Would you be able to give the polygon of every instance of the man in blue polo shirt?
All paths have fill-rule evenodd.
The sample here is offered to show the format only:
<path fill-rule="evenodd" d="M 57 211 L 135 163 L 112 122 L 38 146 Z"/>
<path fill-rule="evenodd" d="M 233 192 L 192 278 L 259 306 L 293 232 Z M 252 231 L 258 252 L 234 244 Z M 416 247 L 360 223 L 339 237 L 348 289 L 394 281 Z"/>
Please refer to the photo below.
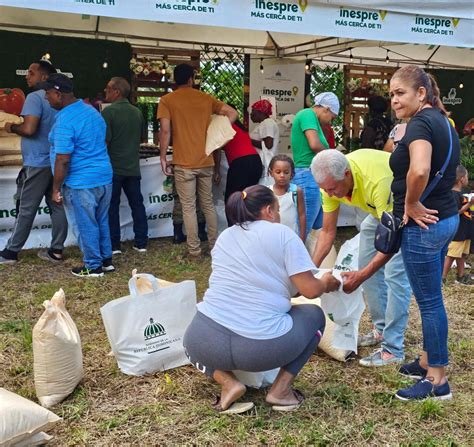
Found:
<path fill-rule="evenodd" d="M 19 253 L 25 244 L 30 234 L 39 205 L 44 197 L 51 213 L 52 233 L 51 248 L 37 252 L 40 258 L 56 263 L 60 263 L 68 228 L 67 221 L 63 206 L 51 201 L 51 196 L 53 181 L 50 159 L 50 149 L 48 139 L 49 132 L 54 122 L 56 112 L 45 99 L 45 91 L 37 87 L 38 83 L 46 80 L 48 76 L 56 71 L 50 62 L 43 60 L 30 64 L 26 77 L 27 84 L 33 91 L 27 95 L 21 114 L 24 120 L 22 124 L 6 123 L 5 128 L 7 132 L 16 134 L 22 137 L 21 146 L 23 161 L 23 166 L 17 178 L 18 190 L 18 212 L 12 234 L 7 243 L 5 249 L 0 251 L 0 264 L 16 264 Z"/>
<path fill-rule="evenodd" d="M 115 270 L 112 264 L 112 251 L 108 220 L 108 214 L 112 190 L 112 169 L 106 146 L 106 125 L 103 119 L 95 109 L 74 97 L 72 80 L 62 74 L 53 74 L 40 86 L 46 90 L 46 98 L 52 107 L 58 111 L 55 123 L 49 135 L 49 140 L 52 146 L 51 159 L 54 169 L 54 177 L 52 199 L 55 203 L 64 203 L 68 220 L 77 237 L 79 246 L 83 253 L 84 266 L 72 269 L 72 274 L 81 277 L 96 277 Z"/>

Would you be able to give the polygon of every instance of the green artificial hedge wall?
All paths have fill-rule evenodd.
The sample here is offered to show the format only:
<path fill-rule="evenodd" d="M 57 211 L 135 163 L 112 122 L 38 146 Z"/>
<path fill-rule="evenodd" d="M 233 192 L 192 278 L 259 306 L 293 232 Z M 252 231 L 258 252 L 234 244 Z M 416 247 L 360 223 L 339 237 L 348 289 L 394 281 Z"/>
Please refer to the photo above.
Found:
<path fill-rule="evenodd" d="M 111 77 L 120 76 L 130 80 L 129 61 L 131 57 L 131 48 L 128 43 L 124 43 L 104 40 L 66 37 L 4 31 L 0 31 L 0 58 L 1 62 L 0 75 L 0 88 L 7 87 L 19 87 L 27 93 L 28 89 L 24 76 L 15 74 L 17 69 L 27 69 L 30 63 L 40 59 L 48 51 L 51 55 L 51 62 L 63 72 L 71 72 L 73 76 L 75 95 L 80 98 L 95 98 L 99 92 L 103 92 L 106 84 Z M 104 69 L 102 65 L 106 59 L 108 63 L 108 68 Z"/>

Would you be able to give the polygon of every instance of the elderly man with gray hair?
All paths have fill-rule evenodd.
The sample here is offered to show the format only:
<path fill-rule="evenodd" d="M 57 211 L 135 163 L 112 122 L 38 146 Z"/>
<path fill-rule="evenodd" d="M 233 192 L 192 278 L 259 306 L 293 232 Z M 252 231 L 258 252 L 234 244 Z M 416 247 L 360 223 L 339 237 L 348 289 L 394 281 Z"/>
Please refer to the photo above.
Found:
<path fill-rule="evenodd" d="M 411 292 L 400 251 L 395 256 L 378 253 L 374 246 L 375 230 L 383 212 L 392 210 L 391 187 L 393 176 L 389 163 L 390 153 L 369 149 L 361 149 L 345 155 L 336 150 L 325 150 L 316 155 L 311 165 L 312 174 L 322 190 L 323 224 L 313 255 L 314 262 L 318 267 L 329 252 L 336 235 L 339 210 L 341 203 L 359 208 L 369 214 L 361 224 L 359 254 L 359 271 L 344 273 L 344 290 L 349 294 L 364 282 L 364 291 L 374 327 L 371 333 L 359 338 L 359 346 L 370 346 L 381 343 L 381 348 L 359 361 L 362 366 L 382 366 L 395 363 L 401 363 L 404 359 L 404 334 L 407 323 Z"/>
<path fill-rule="evenodd" d="M 105 89 L 105 101 L 112 104 L 103 110 L 102 115 L 107 125 L 106 140 L 109 154 L 113 169 L 113 181 L 112 196 L 109 211 L 109 223 L 113 254 L 121 254 L 121 237 L 119 210 L 122 188 L 125 193 L 132 213 L 135 242 L 133 248 L 139 252 L 146 252 L 148 240 L 148 224 L 140 184 L 141 177 L 139 159 L 139 153 L 140 143 L 146 141 L 147 133 L 146 124 L 143 116 L 139 109 L 131 104 L 127 99 L 130 93 L 130 84 L 122 77 L 112 77 Z"/>

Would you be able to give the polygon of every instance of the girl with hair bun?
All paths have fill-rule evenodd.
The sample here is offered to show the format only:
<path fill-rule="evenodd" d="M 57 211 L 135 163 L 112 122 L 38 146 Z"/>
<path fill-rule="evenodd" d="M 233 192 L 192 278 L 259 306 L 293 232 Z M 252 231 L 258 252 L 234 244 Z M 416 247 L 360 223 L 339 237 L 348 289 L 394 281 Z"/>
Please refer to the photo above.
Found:
<path fill-rule="evenodd" d="M 184 345 L 191 362 L 199 369 L 221 385 L 221 393 L 213 408 L 217 411 L 231 413 L 247 411 L 253 407 L 253 403 L 235 403 L 246 392 L 246 388 L 231 371 L 238 370 L 257 372 L 280 368 L 279 373 L 265 400 L 277 411 L 289 411 L 299 407 L 304 398 L 301 392 L 292 388 L 293 380 L 317 347 L 325 327 L 325 315 L 318 306 L 310 305 L 292 306 L 290 299 L 298 291 L 308 298 L 314 298 L 326 292 L 337 290 L 340 284 L 329 272 L 320 279 L 313 278 L 315 267 L 301 239 L 289 228 L 279 223 L 278 201 L 270 189 L 262 185 L 255 185 L 232 194 L 226 204 L 227 218 L 232 225 L 220 235 L 212 252 L 212 272 L 203 301 L 198 304 L 198 310 L 184 337 Z"/>

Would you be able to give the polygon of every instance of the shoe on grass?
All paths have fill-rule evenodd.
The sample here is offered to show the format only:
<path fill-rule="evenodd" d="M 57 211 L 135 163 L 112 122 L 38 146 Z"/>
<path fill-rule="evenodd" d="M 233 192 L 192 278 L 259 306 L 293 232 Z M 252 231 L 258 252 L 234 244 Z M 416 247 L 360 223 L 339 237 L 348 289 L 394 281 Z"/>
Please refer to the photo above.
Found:
<path fill-rule="evenodd" d="M 2 256 L 0 256 L 0 264 L 7 265 L 13 265 L 17 263 L 18 261 L 14 259 L 9 259 L 5 258 Z"/>
<path fill-rule="evenodd" d="M 121 255 L 122 253 L 121 249 L 116 249 L 112 251 L 112 255 Z"/>
<path fill-rule="evenodd" d="M 145 247 L 138 247 L 134 245 L 133 248 L 136 251 L 140 253 L 145 253 L 147 252 L 147 248 Z"/>
<path fill-rule="evenodd" d="M 391 353 L 382 348 L 375 351 L 370 355 L 360 360 L 359 363 L 361 366 L 372 367 L 384 366 L 397 363 L 402 363 L 405 357 L 397 357 Z"/>
<path fill-rule="evenodd" d="M 37 255 L 40 259 L 48 261 L 54 263 L 59 263 L 63 261 L 63 257 L 59 257 L 51 250 L 53 249 L 45 249 L 38 251 Z"/>
<path fill-rule="evenodd" d="M 361 336 L 358 337 L 358 341 L 357 345 L 361 347 L 363 347 L 374 346 L 378 344 L 383 340 L 383 336 L 375 329 L 372 330 L 372 331 L 365 335 Z"/>
<path fill-rule="evenodd" d="M 102 271 L 105 273 L 110 273 L 115 272 L 116 269 L 115 268 L 112 262 L 112 258 L 108 258 L 108 259 L 103 260 L 102 265 Z"/>
<path fill-rule="evenodd" d="M 99 267 L 95 269 L 90 269 L 85 266 L 80 266 L 82 267 L 77 267 L 72 269 L 71 272 L 74 276 L 86 278 L 87 277 L 103 277 L 104 273 L 102 267 Z"/>
<path fill-rule="evenodd" d="M 427 374 L 427 370 L 420 365 L 420 357 L 417 357 L 413 362 L 406 364 L 402 365 L 399 370 L 399 373 L 412 379 L 419 380 L 424 379 Z"/>
<path fill-rule="evenodd" d="M 405 401 L 419 401 L 431 398 L 435 400 L 448 400 L 452 399 L 452 395 L 448 381 L 441 385 L 435 385 L 429 380 L 425 378 L 419 381 L 414 385 L 405 389 L 399 390 L 395 395 L 396 398 Z"/>
<path fill-rule="evenodd" d="M 469 286 L 474 286 L 474 281 L 469 275 L 465 275 L 461 277 L 457 276 L 455 281 L 455 284 Z"/>
<path fill-rule="evenodd" d="M 5 250 L 0 250 L 0 264 L 9 265 L 13 265 L 17 263 L 17 253 L 11 251 L 7 249 L 3 249 Z"/>

